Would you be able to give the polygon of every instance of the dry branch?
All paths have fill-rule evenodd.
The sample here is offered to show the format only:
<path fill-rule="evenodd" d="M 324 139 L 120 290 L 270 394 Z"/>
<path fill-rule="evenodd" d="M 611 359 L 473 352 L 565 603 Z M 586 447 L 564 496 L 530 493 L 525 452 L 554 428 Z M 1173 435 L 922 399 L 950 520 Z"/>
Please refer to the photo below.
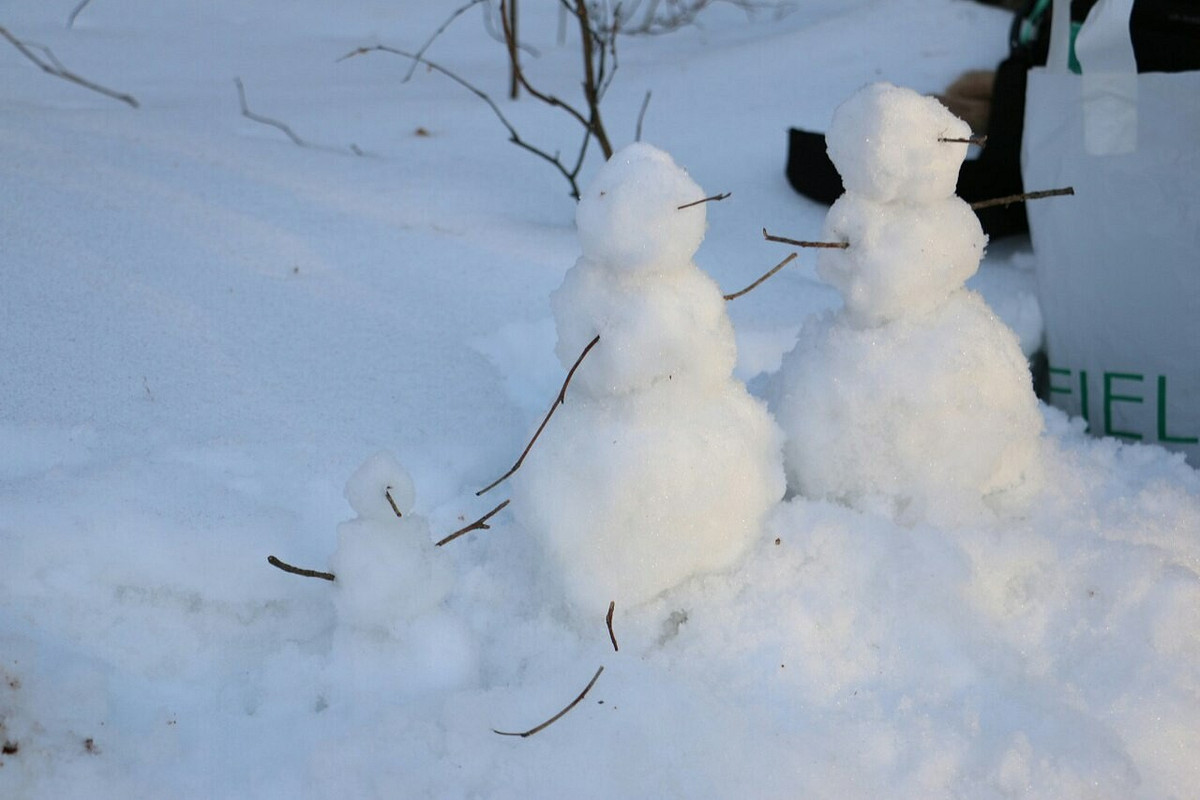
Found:
<path fill-rule="evenodd" d="M 756 288 L 774 275 L 799 255 L 793 252 L 774 267 L 748 286 L 739 291 L 723 296 L 726 301 L 734 300 L 741 296 L 746 294 Z"/>
<path fill-rule="evenodd" d="M 698 200 L 677 206 L 677 210 L 682 210 L 705 203 L 724 200 L 731 196 L 731 192 L 727 192 L 711 196 Z"/>
<path fill-rule="evenodd" d="M 986 144 L 988 137 L 985 135 L 962 138 L 941 137 L 937 140 L 942 143 L 964 143 L 974 145 L 981 147 Z"/>
<path fill-rule="evenodd" d="M 436 543 L 436 546 L 440 547 L 474 530 L 487 530 L 491 528 L 486 522 L 510 503 L 512 499 L 508 499 L 501 503 L 482 517 L 474 522 L 452 533 Z"/>
<path fill-rule="evenodd" d="M 573 376 L 586 356 L 600 340 L 600 336 L 596 335 L 586 346 L 570 369 L 555 400 L 531 439 L 513 466 L 504 474 L 482 489 L 476 492 L 476 496 L 481 496 L 513 475 L 520 467 L 557 408 L 565 402 L 566 391 Z"/>
<path fill-rule="evenodd" d="M 331 573 L 323 572 L 296 567 L 280 560 L 271 554 L 267 559 L 267 562 L 281 570 L 289 573 L 307 577 L 317 578 L 329 581 L 335 581 L 335 575 Z"/>
<path fill-rule="evenodd" d="M 615 608 L 615 600 L 610 602 L 606 617 L 606 626 L 615 652 L 620 652 L 613 628 L 613 619 Z"/>
<path fill-rule="evenodd" d="M 635 141 L 640 142 L 642 138 L 643 124 L 644 118 L 648 108 L 651 98 L 651 91 L 647 90 L 640 108 L 636 123 L 635 132 Z"/>
<path fill-rule="evenodd" d="M 553 155 L 525 141 L 492 98 L 488 94 L 454 72 L 436 63 L 412 53 L 383 45 L 360 47 L 338 59 L 338 62 L 373 52 L 383 52 L 401 56 L 409 59 L 443 75 L 466 89 L 484 102 L 509 133 L 509 142 L 545 160 L 557 169 L 568 181 L 572 188 L 572 197 L 578 199 L 579 191 L 576 179 L 578 175 L 590 136 L 586 136 L 576 165 L 570 169 L 564 165 L 557 153 Z"/>
<path fill-rule="evenodd" d="M 1037 191 L 1019 194 L 972 203 L 971 208 L 975 210 L 1002 205 L 1006 206 L 1016 202 L 1022 202 L 1030 200 L 1058 196 L 1068 196 L 1076 194 L 1072 186 L 1058 189 Z"/>
<path fill-rule="evenodd" d="M 401 82 L 407 82 L 411 80 L 417 66 L 421 61 L 425 53 L 435 40 L 441 36 L 459 16 L 474 7 L 483 3 L 489 3 L 491 0 L 471 0 L 453 11 L 449 16 L 421 46 L 416 52 L 411 65 Z"/>
<path fill-rule="evenodd" d="M 590 681 L 580 694 L 564 708 L 548 720 L 524 732 L 509 732 L 493 729 L 494 733 L 504 736 L 527 738 L 538 733 L 553 724 L 567 714 L 583 700 L 593 687 L 604 670 L 604 666 L 600 666 Z"/>
<path fill-rule="evenodd" d="M 393 498 L 390 492 L 391 488 L 390 486 L 385 488 L 385 496 L 397 518 L 402 518 L 403 515 Z"/>
<path fill-rule="evenodd" d="M 240 77 L 235 77 L 234 81 L 237 88 L 242 115 L 247 118 L 259 123 L 274 127 L 286 134 L 296 146 L 309 147 L 309 143 L 301 138 L 286 124 L 277 120 L 256 114 L 249 109 L 246 99 L 244 87 Z"/>
<path fill-rule="evenodd" d="M 6 39 L 26 57 L 46 73 L 63 79 L 127 104 L 133 108 L 139 108 L 139 103 L 133 96 L 109 89 L 84 78 L 69 70 L 62 64 L 48 47 L 27 43 L 15 37 L 4 27 L 0 25 L 0 36 Z M 35 48 L 43 54 L 40 58 L 34 51 Z"/>
<path fill-rule="evenodd" d="M 68 18 L 66 27 L 69 29 L 72 28 L 78 15 L 82 12 L 85 7 L 89 4 L 90 0 L 81 0 L 70 13 Z"/>
<path fill-rule="evenodd" d="M 798 240 L 771 235 L 763 227 L 763 238 L 769 241 L 807 248 L 846 249 L 850 246 L 848 242 L 819 242 Z"/>

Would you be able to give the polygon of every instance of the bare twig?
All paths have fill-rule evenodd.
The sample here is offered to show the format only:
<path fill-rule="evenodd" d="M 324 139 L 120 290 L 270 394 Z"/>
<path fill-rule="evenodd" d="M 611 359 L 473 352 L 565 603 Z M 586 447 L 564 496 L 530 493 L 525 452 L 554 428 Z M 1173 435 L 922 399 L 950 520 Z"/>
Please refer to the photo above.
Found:
<path fill-rule="evenodd" d="M 751 284 L 739 291 L 724 296 L 724 300 L 728 301 L 736 299 L 741 296 L 746 294 L 756 288 L 774 275 L 799 255 L 793 252 L 770 270 L 764 274 Z"/>
<path fill-rule="evenodd" d="M 510 99 L 515 100 L 519 98 L 520 86 L 519 74 L 521 74 L 518 25 L 518 0 L 508 0 L 508 16 L 505 26 L 506 35 L 505 41 L 510 61 Z M 504 12 L 504 3 L 502 2 L 500 11 Z"/>
<path fill-rule="evenodd" d="M 68 18 L 66 27 L 69 29 L 72 28 L 77 17 L 88 4 L 89 4 L 90 0 L 81 0 L 71 12 Z"/>
<path fill-rule="evenodd" d="M 251 111 L 247 104 L 244 87 L 240 77 L 235 77 L 234 81 L 237 88 L 242 115 L 256 122 L 277 128 L 289 137 L 295 145 L 308 148 L 309 143 L 302 139 L 286 124 L 274 119 L 259 115 Z"/>
<path fill-rule="evenodd" d="M 965 143 L 982 147 L 986 144 L 988 137 L 984 135 L 962 138 L 941 137 L 937 140 L 942 143 Z"/>
<path fill-rule="evenodd" d="M 17 38 L 1 25 L 0 36 L 6 39 L 26 57 L 46 73 L 63 79 L 127 104 L 133 108 L 139 108 L 139 103 L 133 96 L 109 89 L 84 78 L 65 68 L 48 47 L 27 43 Z M 43 56 L 39 57 L 32 48 L 40 50 Z"/>
<path fill-rule="evenodd" d="M 527 738 L 536 734 L 553 724 L 567 714 L 583 700 L 593 687 L 604 670 L 604 666 L 601 666 L 580 694 L 564 708 L 548 720 L 524 732 L 509 732 L 493 729 L 494 733 L 504 736 Z"/>
<path fill-rule="evenodd" d="M 1076 194 L 1072 186 L 1058 189 L 1037 191 L 1019 194 L 972 203 L 971 208 L 976 210 L 996 206 L 1006 206 L 1018 202 L 1057 196 L 1068 196 Z"/>
<path fill-rule="evenodd" d="M 440 547 L 474 530 L 487 530 L 491 528 L 486 522 L 510 503 L 511 499 L 504 501 L 479 519 L 472 523 L 447 536 L 435 544 Z"/>
<path fill-rule="evenodd" d="M 509 142 L 541 158 L 555 167 L 570 183 L 572 197 L 579 199 L 577 178 L 583 157 L 582 150 L 578 163 L 574 169 L 568 169 L 562 162 L 558 154 L 553 155 L 525 141 L 489 95 L 454 72 L 436 63 L 412 53 L 383 45 L 361 47 L 339 58 L 338 62 L 373 52 L 383 52 L 411 59 L 443 75 L 461 86 L 482 100 L 489 108 L 509 133 Z M 585 137 L 584 149 L 587 143 L 589 137 Z"/>
<path fill-rule="evenodd" d="M 788 244 L 801 247 L 810 248 L 845 249 L 850 246 L 847 242 L 817 242 L 797 240 L 784 237 L 775 236 L 768 233 L 764 227 L 763 232 L 764 239 L 774 242 Z"/>
<path fill-rule="evenodd" d="M 606 617 L 606 624 L 611 642 L 614 648 L 614 651 L 619 652 L 619 649 L 613 628 L 613 619 L 615 608 L 615 600 L 610 602 Z"/>
<path fill-rule="evenodd" d="M 307 577 L 317 578 L 329 581 L 335 581 L 335 575 L 331 573 L 323 572 L 296 567 L 280 560 L 271 554 L 267 559 L 267 562 L 281 570 L 289 573 Z"/>
<path fill-rule="evenodd" d="M 651 91 L 647 90 L 638 114 L 635 131 L 635 141 L 640 142 L 642 138 L 643 124 L 644 118 L 651 99 Z"/>
<path fill-rule="evenodd" d="M 711 196 L 698 200 L 677 206 L 677 210 L 682 210 L 705 203 L 724 200 L 731 196 L 731 192 L 727 192 Z"/>
<path fill-rule="evenodd" d="M 441 36 L 459 16 L 477 5 L 490 2 L 490 0 L 471 0 L 452 12 L 449 16 L 421 46 L 416 52 L 409 69 L 401 82 L 409 82 L 427 50 L 437 38 Z"/>
<path fill-rule="evenodd" d="M 393 498 L 390 492 L 392 487 L 389 486 L 385 488 L 385 496 L 388 502 L 395 514 L 397 518 L 402 518 L 403 515 Z"/>
<path fill-rule="evenodd" d="M 585 347 L 569 371 L 555 400 L 531 439 L 513 466 L 504 474 L 475 494 L 481 496 L 513 475 L 521 466 L 538 438 L 559 406 L 565 402 L 566 391 L 573 376 L 586 356 L 600 340 L 600 336 L 596 335 Z"/>

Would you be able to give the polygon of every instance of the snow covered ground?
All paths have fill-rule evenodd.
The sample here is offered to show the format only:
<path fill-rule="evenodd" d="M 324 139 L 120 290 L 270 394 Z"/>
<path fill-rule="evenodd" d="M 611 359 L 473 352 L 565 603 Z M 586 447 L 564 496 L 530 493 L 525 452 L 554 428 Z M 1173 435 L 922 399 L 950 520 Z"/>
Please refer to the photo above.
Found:
<path fill-rule="evenodd" d="M 552 562 L 509 510 L 444 548 L 414 547 L 403 585 L 379 585 L 379 620 L 343 585 L 285 574 L 266 564 L 268 553 L 307 568 L 373 571 L 338 547 L 363 530 L 387 547 L 386 527 L 435 540 L 490 511 L 507 493 L 473 494 L 512 463 L 562 383 L 549 297 L 581 252 L 565 181 L 512 144 L 483 102 L 450 82 L 381 52 L 337 62 L 363 44 L 417 48 L 459 3 L 93 0 L 67 29 L 75 0 L 0 5 L 0 24 L 21 39 L 49 46 L 68 69 L 140 100 L 138 110 L 42 73 L 5 41 L 0 48 L 0 603 L 0 797 L 1007 797 L 1190 798 L 1200 790 L 1200 476 L 1165 450 L 1086 438 L 1079 423 L 1045 408 L 1044 490 L 1025 514 L 950 526 L 896 519 L 890 510 L 790 497 L 772 509 L 757 542 L 734 568 L 693 578 L 638 608 L 616 601 L 614 652 L 603 614 L 584 620 L 568 604 Z M 708 234 L 694 260 L 728 292 L 743 287 L 786 254 L 759 231 L 816 239 L 827 211 L 796 196 L 782 178 L 788 125 L 825 129 L 840 101 L 876 79 L 934 92 L 965 68 L 991 66 L 1004 54 L 1008 16 L 965 0 L 798 0 L 784 17 L 713 7 L 697 25 L 662 37 L 624 39 L 605 117 L 619 146 L 631 141 L 644 92 L 653 90 L 643 137 L 671 154 L 708 191 L 734 195 L 708 207 Z M 760 388 L 808 317 L 840 304 L 806 253 L 767 285 L 729 304 L 739 347 L 738 377 Z M 527 100 L 505 101 L 504 54 L 474 9 L 437 41 L 428 55 L 489 90 L 524 133 L 566 154 L 578 145 L 571 122 Z M 972 283 L 1033 351 L 1041 334 L 1027 245 L 998 242 Z M 577 92 L 574 43 L 558 46 L 556 4 L 522 4 L 531 75 L 566 97 Z M 360 496 L 372 479 L 403 485 L 402 471 L 376 452 L 390 450 L 414 481 L 415 508 L 398 522 Z M 286 122 L 309 146 L 240 115 L 235 76 L 255 112 Z M 564 707 L 604 667 L 586 699 L 552 726 L 526 739 L 493 732 L 529 730 Z M 583 182 L 601 166 L 593 152 Z"/>

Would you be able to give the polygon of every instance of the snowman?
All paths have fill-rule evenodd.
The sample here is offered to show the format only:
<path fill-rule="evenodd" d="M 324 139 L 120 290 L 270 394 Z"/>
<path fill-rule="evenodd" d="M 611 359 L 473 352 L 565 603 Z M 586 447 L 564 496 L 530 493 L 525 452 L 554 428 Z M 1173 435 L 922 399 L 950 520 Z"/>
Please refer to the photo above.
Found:
<path fill-rule="evenodd" d="M 1042 422 L 1026 362 L 1016 337 L 964 283 L 978 268 L 987 239 L 969 205 L 954 195 L 958 171 L 966 154 L 969 128 L 934 99 L 883 82 L 865 87 L 838 108 L 827 135 L 828 153 L 842 176 L 846 192 L 828 211 L 824 237 L 849 244 L 846 249 L 823 250 L 818 259 L 818 275 L 841 293 L 844 307 L 808 322 L 777 376 L 772 407 L 787 437 L 784 454 L 790 484 L 803 495 L 882 509 L 902 520 L 966 521 L 990 506 L 992 512 L 1018 509 L 1038 484 L 1037 468 Z"/>
<path fill-rule="evenodd" d="M 732 377 L 736 356 L 734 334 L 721 291 L 692 261 L 705 233 L 705 204 L 680 207 L 705 198 L 702 190 L 666 153 L 640 142 L 615 154 L 600 171 L 577 205 L 577 227 L 583 254 L 550 299 L 558 333 L 556 353 L 565 367 L 570 367 L 596 335 L 600 338 L 574 374 L 565 402 L 513 484 L 513 515 L 540 543 L 571 604 L 582 614 L 601 614 L 612 600 L 626 608 L 639 605 L 695 575 L 730 568 L 757 538 L 761 517 L 785 492 L 779 434 L 765 407 Z"/>
<path fill-rule="evenodd" d="M 426 519 L 412 513 L 416 495 L 410 475 L 389 452 L 380 452 L 366 461 L 347 482 L 345 496 L 357 517 L 338 526 L 338 546 L 331 560 L 331 570 L 336 576 L 334 602 L 337 616 L 332 655 L 336 674 L 351 676 L 336 689 L 352 697 L 397 697 L 462 684 L 476 671 L 475 646 L 465 624 L 445 606 L 454 581 L 450 567 L 432 542 Z"/>

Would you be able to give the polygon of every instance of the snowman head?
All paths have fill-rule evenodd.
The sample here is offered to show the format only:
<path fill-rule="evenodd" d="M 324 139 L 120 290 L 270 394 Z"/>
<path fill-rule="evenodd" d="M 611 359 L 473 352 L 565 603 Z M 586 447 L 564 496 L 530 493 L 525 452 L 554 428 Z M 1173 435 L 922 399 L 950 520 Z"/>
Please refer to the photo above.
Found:
<path fill-rule="evenodd" d="M 874 83 L 858 91 L 837 108 L 826 136 L 828 154 L 841 175 L 846 191 L 880 203 L 902 202 L 927 203 L 948 198 L 955 193 L 958 173 L 967 151 L 967 143 L 941 141 L 945 139 L 964 139 L 972 135 L 969 126 L 950 112 L 937 100 L 888 83 Z"/>
<path fill-rule="evenodd" d="M 647 144 L 635 143 L 614 154 L 583 193 L 576 214 L 577 229 L 584 257 L 618 271 L 665 271 L 689 265 L 703 238 L 706 225 L 705 203 L 680 210 L 679 206 L 705 198 L 703 191 L 668 154 Z"/>

